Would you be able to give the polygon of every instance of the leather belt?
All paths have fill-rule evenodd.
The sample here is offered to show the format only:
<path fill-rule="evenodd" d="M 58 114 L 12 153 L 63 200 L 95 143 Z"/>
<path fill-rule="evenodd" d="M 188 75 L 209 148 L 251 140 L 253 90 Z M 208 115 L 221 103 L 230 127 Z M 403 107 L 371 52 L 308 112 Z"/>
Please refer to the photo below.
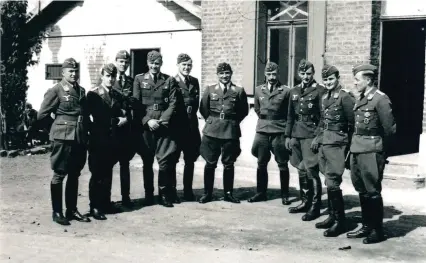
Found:
<path fill-rule="evenodd" d="M 312 116 L 310 115 L 306 115 L 296 114 L 295 119 L 298 121 L 303 122 L 301 121 L 306 122 L 314 122 L 314 120 Z"/>
<path fill-rule="evenodd" d="M 82 122 L 83 120 L 83 115 L 71 116 L 73 115 L 57 115 L 56 118 L 72 121 Z"/>
<path fill-rule="evenodd" d="M 237 116 L 233 115 L 226 114 L 222 112 L 221 113 L 215 112 L 210 112 L 210 116 L 215 117 L 221 119 L 234 119 L 235 121 L 236 117 Z"/>
<path fill-rule="evenodd" d="M 325 129 L 323 130 L 339 131 L 343 131 L 348 130 L 346 129 L 344 124 L 336 123 L 329 123 L 325 122 L 323 128 Z"/>
<path fill-rule="evenodd" d="M 166 110 L 169 107 L 163 104 L 153 104 L 151 105 L 144 105 L 148 108 L 146 108 L 147 110 L 160 111 Z"/>
<path fill-rule="evenodd" d="M 286 118 L 282 116 L 276 115 L 269 115 L 261 114 L 259 117 L 259 119 L 270 120 L 281 120 L 286 121 Z"/>
<path fill-rule="evenodd" d="M 354 127 L 354 134 L 356 135 L 373 136 L 378 136 L 380 135 L 377 129 L 363 129 L 365 128 Z"/>

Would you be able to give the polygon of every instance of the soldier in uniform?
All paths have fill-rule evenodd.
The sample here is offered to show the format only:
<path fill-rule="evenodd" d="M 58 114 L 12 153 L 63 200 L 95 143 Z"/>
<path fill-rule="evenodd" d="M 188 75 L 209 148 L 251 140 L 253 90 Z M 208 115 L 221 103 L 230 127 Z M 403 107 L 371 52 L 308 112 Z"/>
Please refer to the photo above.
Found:
<path fill-rule="evenodd" d="M 248 202 L 267 201 L 267 193 L 268 177 L 267 166 L 271 158 L 271 151 L 274 155 L 280 172 L 282 205 L 287 205 L 291 203 L 288 198 L 289 186 L 289 173 L 288 162 L 289 158 L 288 151 L 285 146 L 285 128 L 287 117 L 288 105 L 290 90 L 288 87 L 280 83 L 277 78 L 279 71 L 278 65 L 273 62 L 267 62 L 265 70 L 266 83 L 256 87 L 254 99 L 254 109 L 259 118 L 257 124 L 256 133 L 252 147 L 252 154 L 258 159 L 257 176 L 257 194 L 250 198 Z"/>
<path fill-rule="evenodd" d="M 325 88 L 314 80 L 314 75 L 315 71 L 312 63 L 303 59 L 299 62 L 298 73 L 303 82 L 291 89 L 286 130 L 286 148 L 292 151 L 290 158 L 290 163 L 298 169 L 299 176 L 300 192 L 302 202 L 299 206 L 289 208 L 289 213 L 307 212 L 302 218 L 303 221 L 310 221 L 320 217 L 320 211 L 322 190 L 321 181 L 319 176 L 318 157 L 318 141 L 315 137 L 319 132 L 319 126 L 321 103 L 321 99 Z"/>
<path fill-rule="evenodd" d="M 347 238 L 359 238 L 366 237 L 363 241 L 364 244 L 378 243 L 385 239 L 383 231 L 383 200 L 381 194 L 382 187 L 381 183 L 386 160 L 386 148 L 392 135 L 396 133 L 396 126 L 392 112 L 391 103 L 387 95 L 377 89 L 375 85 L 376 67 L 372 65 L 360 65 L 353 68 L 353 74 L 355 78 L 355 86 L 360 95 L 354 107 L 355 121 L 355 126 L 350 148 L 351 156 L 350 162 L 352 183 L 359 194 L 362 216 L 362 228 L 356 231 L 347 234 Z"/>
<path fill-rule="evenodd" d="M 129 122 L 128 117 L 119 97 L 113 89 L 113 86 L 117 76 L 117 69 L 114 64 L 110 63 L 103 67 L 101 73 L 101 84 L 88 92 L 87 96 L 89 112 L 93 119 L 90 129 L 89 162 L 89 169 L 92 174 L 89 184 L 90 214 L 97 220 L 106 220 L 105 213 L 110 213 L 114 211 L 111 201 L 111 187 L 113 171 L 113 166 L 121 159 L 123 154 L 120 150 L 122 146 L 120 139 L 121 135 L 121 128 Z"/>
<path fill-rule="evenodd" d="M 335 237 L 346 231 L 344 204 L 342 193 L 340 186 L 345 168 L 345 159 L 349 142 L 353 131 L 353 123 L 354 119 L 353 108 L 355 101 L 353 95 L 341 87 L 339 80 L 339 70 L 334 66 L 325 65 L 322 71 L 322 76 L 326 91 L 322 98 L 321 115 L 320 125 L 321 133 L 317 136 L 320 143 L 319 158 L 319 163 L 320 171 L 325 175 L 325 183 L 327 187 L 328 205 L 328 218 L 323 221 L 316 224 L 316 228 L 323 229 L 327 229 L 323 235 L 327 237 Z"/>
<path fill-rule="evenodd" d="M 141 143 L 139 151 L 143 160 L 143 171 L 145 194 L 145 205 L 153 205 L 154 182 L 153 164 L 155 156 L 159 164 L 158 184 L 159 190 L 159 200 L 162 205 L 166 207 L 173 207 L 173 196 L 172 186 L 173 168 L 176 164 L 176 156 L 177 146 L 176 141 L 172 136 L 173 131 L 178 123 L 173 122 L 176 110 L 177 99 L 180 94 L 178 88 L 175 78 L 172 78 L 165 74 L 160 72 L 162 64 L 162 55 L 156 51 L 150 51 L 147 56 L 147 60 L 149 68 L 149 72 L 144 74 L 140 74 L 135 77 L 133 91 L 133 96 L 138 102 L 138 115 L 140 116 L 143 127 L 143 139 Z"/>
<path fill-rule="evenodd" d="M 121 154 L 119 159 L 120 169 L 120 180 L 122 201 L 122 205 L 129 208 L 133 205 L 130 198 L 130 160 L 134 157 L 136 149 L 134 139 L 134 132 L 136 132 L 137 125 L 133 125 L 132 112 L 132 106 L 133 78 L 125 74 L 129 66 L 130 54 L 125 50 L 120 50 L 116 56 L 116 65 L 118 72 L 118 78 L 113 87 L 117 95 L 120 95 L 120 101 L 124 110 L 126 111 L 128 122 L 117 129 L 118 137 L 121 146 L 119 150 Z"/>
<path fill-rule="evenodd" d="M 80 214 L 77 208 L 78 186 L 78 179 L 83 168 L 86 162 L 87 146 L 87 138 L 89 119 L 87 108 L 86 94 L 84 88 L 77 83 L 79 75 L 77 62 L 72 58 L 67 58 L 62 65 L 62 71 L 63 79 L 45 93 L 44 98 L 37 117 L 39 123 L 50 117 L 51 112 L 55 114 L 55 118 L 50 131 L 50 140 L 52 141 L 51 166 L 54 173 L 51 182 L 51 196 L 53 212 L 52 218 L 54 222 L 63 225 L 70 225 L 69 220 L 75 220 L 83 222 L 90 222 L 89 218 Z M 62 184 L 64 179 L 68 174 L 68 178 L 66 184 L 65 191 L 66 217 L 63 216 L 62 207 L 62 193 L 63 189 Z"/>
<path fill-rule="evenodd" d="M 232 72 L 231 66 L 227 63 L 220 63 L 217 67 L 217 75 L 220 83 L 206 87 L 203 94 L 200 105 L 200 112 L 206 121 L 203 131 L 203 135 L 200 150 L 201 156 L 205 159 L 206 163 L 204 170 L 204 194 L 198 202 L 205 203 L 212 201 L 215 171 L 220 154 L 221 160 L 224 167 L 223 174 L 224 196 L 224 201 L 235 203 L 241 202 L 233 196 L 234 172 L 234 163 L 241 152 L 239 138 L 241 136 L 240 123 L 248 114 L 248 105 L 246 93 L 243 88 L 235 85 L 231 82 Z"/>
<path fill-rule="evenodd" d="M 178 73 L 175 77 L 183 97 L 183 107 L 179 107 L 178 113 L 176 119 L 180 122 L 177 141 L 178 149 L 176 157 L 178 163 L 181 152 L 183 152 L 185 162 L 183 176 L 183 181 L 184 199 L 187 201 L 195 201 L 195 196 L 192 187 L 194 172 L 194 164 L 200 154 L 199 151 L 201 140 L 198 124 L 197 112 L 199 107 L 199 97 L 200 89 L 198 79 L 189 75 L 192 69 L 192 60 L 190 56 L 186 54 L 179 54 L 177 59 Z M 179 202 L 176 192 L 176 171 L 174 168 L 173 185 L 174 201 Z"/>

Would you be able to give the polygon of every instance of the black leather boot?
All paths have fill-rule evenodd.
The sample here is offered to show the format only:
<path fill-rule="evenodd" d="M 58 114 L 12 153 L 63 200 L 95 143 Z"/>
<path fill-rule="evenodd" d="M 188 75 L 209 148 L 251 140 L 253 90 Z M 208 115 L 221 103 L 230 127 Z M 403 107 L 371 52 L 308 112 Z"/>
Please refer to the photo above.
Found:
<path fill-rule="evenodd" d="M 230 167 L 228 168 L 224 168 L 223 173 L 224 196 L 224 201 L 234 203 L 240 203 L 240 200 L 239 200 L 233 196 L 234 176 L 234 167 Z"/>
<path fill-rule="evenodd" d="M 65 199 L 66 207 L 67 209 L 65 214 L 66 218 L 70 221 L 72 220 L 76 220 L 82 222 L 90 222 L 90 219 L 86 216 L 82 215 L 78 210 L 77 208 L 78 190 L 78 176 L 80 175 L 75 174 L 77 175 L 68 175 L 68 176 L 65 189 Z"/>
<path fill-rule="evenodd" d="M 281 193 L 282 203 L 283 205 L 287 205 L 291 204 L 291 201 L 289 199 L 289 182 L 290 176 L 288 168 L 287 170 L 280 170 L 280 175 Z"/>
<path fill-rule="evenodd" d="M 358 230 L 352 232 L 348 232 L 347 234 L 347 238 L 361 238 L 366 237 L 370 234 L 372 230 L 371 225 L 371 216 L 369 213 L 369 208 L 368 197 L 364 195 L 360 194 L 359 196 L 360 200 L 361 211 L 362 217 L 362 227 Z"/>
<path fill-rule="evenodd" d="M 158 173 L 158 177 L 159 197 L 159 203 L 165 207 L 174 207 L 173 204 L 172 198 L 173 194 L 171 185 L 172 183 L 171 178 L 173 171 L 172 169 L 169 169 L 165 170 L 159 170 Z"/>
<path fill-rule="evenodd" d="M 372 244 L 381 242 L 385 240 L 386 240 L 383 230 L 383 200 L 381 196 L 379 194 L 368 199 L 370 209 L 369 211 L 371 214 L 372 231 L 371 232 L 363 241 L 364 244 Z"/>
<path fill-rule="evenodd" d="M 122 202 L 122 206 L 126 207 L 127 208 L 132 208 L 133 204 L 130 198 L 130 173 L 129 162 L 126 162 L 122 161 L 124 162 L 120 162 L 120 182 L 121 190 Z"/>
<path fill-rule="evenodd" d="M 324 221 L 316 223 L 315 226 L 316 228 L 321 229 L 327 229 L 333 226 L 335 222 L 335 217 L 332 204 L 330 191 L 328 190 L 327 189 L 327 193 L 328 199 L 327 201 L 328 205 L 328 216 Z"/>
<path fill-rule="evenodd" d="M 180 204 L 181 202 L 179 196 L 178 196 L 176 187 L 177 185 L 177 179 L 176 166 L 175 166 L 170 169 L 171 190 L 170 188 L 170 201 L 173 203 Z"/>
<path fill-rule="evenodd" d="M 310 180 L 311 182 L 312 180 L 312 185 L 313 193 L 311 206 L 304 216 L 302 216 L 302 220 L 305 221 L 311 221 L 317 219 L 320 215 L 321 204 L 322 188 L 321 181 L 319 175 Z"/>
<path fill-rule="evenodd" d="M 291 207 L 288 209 L 289 213 L 300 213 L 308 211 L 310 206 L 311 206 L 313 192 L 311 180 L 308 180 L 306 174 L 300 177 L 300 173 L 306 173 L 304 172 L 299 171 L 299 175 L 300 195 L 301 203 L 295 207 Z"/>
<path fill-rule="evenodd" d="M 257 178 L 257 193 L 252 197 L 247 200 L 251 203 L 265 201 L 267 200 L 267 193 L 266 195 L 268 181 L 268 177 L 267 168 L 265 167 L 258 167 L 256 176 Z"/>
<path fill-rule="evenodd" d="M 346 220 L 344 206 L 344 202 L 341 190 L 335 190 L 333 191 L 329 191 L 329 200 L 331 197 L 331 207 L 332 205 L 335 220 L 334 224 L 328 229 L 324 232 L 324 236 L 327 237 L 336 237 L 345 232 L 346 232 L 347 227 L 346 226 Z"/>
<path fill-rule="evenodd" d="M 212 201 L 213 195 L 213 191 L 215 175 L 215 169 L 213 168 L 204 167 L 204 195 L 200 198 L 199 203 L 207 203 Z"/>
<path fill-rule="evenodd" d="M 187 201 L 195 201 L 196 199 L 195 194 L 194 196 L 192 185 L 193 185 L 194 167 L 194 163 L 186 163 L 185 161 L 183 176 L 183 185 L 184 199 Z"/>
<path fill-rule="evenodd" d="M 155 201 L 154 200 L 154 176 L 153 171 L 152 164 L 145 164 L 144 162 L 143 169 L 143 176 L 145 193 L 144 204 L 144 206 L 149 206 L 154 205 Z"/>
<path fill-rule="evenodd" d="M 70 224 L 69 220 L 64 217 L 62 210 L 62 183 L 58 184 L 52 184 L 50 185 L 51 189 L 51 193 L 52 211 L 53 209 L 52 217 L 53 221 L 61 225 L 70 225 Z"/>

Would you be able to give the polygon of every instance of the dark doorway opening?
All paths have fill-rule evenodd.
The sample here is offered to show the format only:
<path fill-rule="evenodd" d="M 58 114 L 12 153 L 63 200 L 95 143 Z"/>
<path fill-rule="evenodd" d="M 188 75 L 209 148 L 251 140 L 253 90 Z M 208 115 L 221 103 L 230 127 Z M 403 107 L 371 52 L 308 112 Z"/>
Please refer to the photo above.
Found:
<path fill-rule="evenodd" d="M 382 52 L 380 82 L 380 89 L 388 95 L 392 103 L 393 112 L 396 120 L 397 128 L 397 133 L 390 146 L 389 155 L 400 155 L 404 154 L 415 153 L 419 151 L 419 142 L 422 131 L 423 106 L 425 83 L 425 40 L 426 20 L 406 20 L 404 21 L 384 21 L 382 29 Z"/>
<path fill-rule="evenodd" d="M 130 76 L 134 78 L 137 74 L 145 73 L 149 71 L 147 63 L 147 55 L 150 51 L 155 50 L 159 52 L 160 52 L 160 48 L 151 48 L 149 49 L 131 49 L 130 51 L 131 59 L 130 72 Z"/>

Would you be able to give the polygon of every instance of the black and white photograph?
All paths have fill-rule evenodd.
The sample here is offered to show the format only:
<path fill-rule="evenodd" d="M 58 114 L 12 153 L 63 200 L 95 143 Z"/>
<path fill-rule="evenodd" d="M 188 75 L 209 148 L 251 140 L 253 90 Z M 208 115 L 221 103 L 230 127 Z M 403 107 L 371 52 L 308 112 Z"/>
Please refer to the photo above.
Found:
<path fill-rule="evenodd" d="M 83 262 L 290 263 L 426 262 L 426 0 L 303 0 L 288 1 L 262 0 L 0 0 L 0 49 L 0 262 L 65 263 Z"/>

